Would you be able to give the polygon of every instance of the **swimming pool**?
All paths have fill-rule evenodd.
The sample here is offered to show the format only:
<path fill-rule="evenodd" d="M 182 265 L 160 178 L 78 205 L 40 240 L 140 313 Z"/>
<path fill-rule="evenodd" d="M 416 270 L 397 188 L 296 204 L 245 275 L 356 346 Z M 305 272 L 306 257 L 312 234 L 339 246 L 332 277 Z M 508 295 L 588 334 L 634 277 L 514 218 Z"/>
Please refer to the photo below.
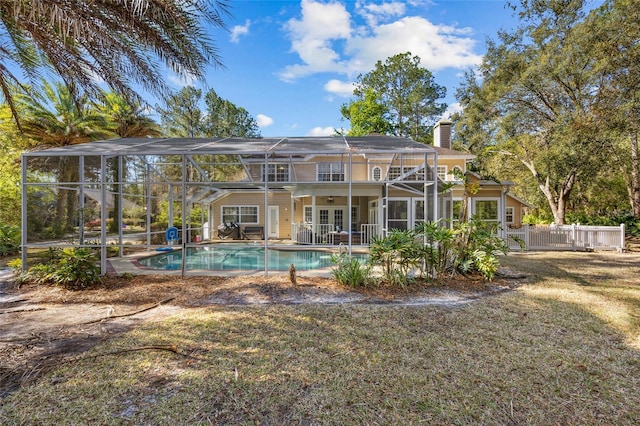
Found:
<path fill-rule="evenodd" d="M 200 247 L 187 247 L 186 270 L 235 271 L 263 271 L 265 267 L 265 260 L 264 247 L 248 246 L 235 245 L 220 245 Z M 278 271 L 288 271 L 291 264 L 295 264 L 296 270 L 310 270 L 330 267 L 334 265 L 331 259 L 331 253 L 325 251 L 303 250 L 284 250 L 268 248 L 268 264 L 269 270 Z M 167 270 L 180 270 L 182 266 L 182 250 L 176 250 L 141 259 L 138 261 L 142 266 L 150 269 Z M 353 257 L 365 260 L 367 255 L 354 253 Z"/>

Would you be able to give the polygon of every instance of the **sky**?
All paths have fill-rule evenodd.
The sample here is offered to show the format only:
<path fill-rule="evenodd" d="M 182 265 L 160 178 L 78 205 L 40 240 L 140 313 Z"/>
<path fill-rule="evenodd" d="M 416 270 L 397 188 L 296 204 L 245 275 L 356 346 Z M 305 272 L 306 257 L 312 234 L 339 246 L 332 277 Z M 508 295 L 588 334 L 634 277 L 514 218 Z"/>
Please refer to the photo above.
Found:
<path fill-rule="evenodd" d="M 206 90 L 213 89 L 218 95 L 247 110 L 256 119 L 263 137 L 332 135 L 336 129 L 349 129 L 349 122 L 342 119 L 339 107 L 352 99 L 353 83 L 359 74 L 365 74 L 373 70 L 377 61 L 384 61 L 393 55 L 408 52 L 421 59 L 420 65 L 433 73 L 435 82 L 448 90 L 444 101 L 451 111 L 456 109 L 455 91 L 459 87 L 464 72 L 478 65 L 482 59 L 487 39 L 496 39 L 498 30 L 514 28 L 518 21 L 504 1 L 474 0 L 345 1 L 309 0 L 230 0 L 232 16 L 226 19 L 227 31 L 212 29 L 211 33 L 225 68 L 208 68 L 206 82 L 180 80 L 176 75 L 166 75 L 170 85 L 177 90 L 188 84 Z"/>

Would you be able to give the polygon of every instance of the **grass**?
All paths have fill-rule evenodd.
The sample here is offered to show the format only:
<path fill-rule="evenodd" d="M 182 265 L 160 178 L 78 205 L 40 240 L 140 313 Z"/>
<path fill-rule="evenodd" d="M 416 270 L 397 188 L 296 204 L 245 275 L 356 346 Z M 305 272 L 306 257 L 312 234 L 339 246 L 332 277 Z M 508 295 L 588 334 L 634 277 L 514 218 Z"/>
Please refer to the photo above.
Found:
<path fill-rule="evenodd" d="M 161 322 L 148 324 L 95 348 L 89 355 L 148 345 L 176 345 L 187 357 L 164 351 L 142 351 L 75 361 L 20 389 L 0 402 L 0 424 L 10 424 L 471 424 L 640 424 L 640 265 L 638 255 L 567 253 L 516 254 L 502 260 L 509 268 L 535 275 L 536 281 L 513 292 L 485 298 L 461 307 L 408 307 L 372 305 L 219 307 L 195 309 Z"/>

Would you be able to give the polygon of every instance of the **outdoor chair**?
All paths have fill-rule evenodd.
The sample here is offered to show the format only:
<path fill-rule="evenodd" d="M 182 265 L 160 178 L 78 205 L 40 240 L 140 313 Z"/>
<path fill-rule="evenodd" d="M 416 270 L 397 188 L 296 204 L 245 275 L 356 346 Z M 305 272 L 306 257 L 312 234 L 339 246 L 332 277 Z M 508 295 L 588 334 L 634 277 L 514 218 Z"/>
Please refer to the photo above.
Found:
<path fill-rule="evenodd" d="M 225 222 L 227 223 L 222 223 L 217 227 L 217 231 L 218 239 L 240 239 L 240 229 L 238 225 L 232 222 Z"/>

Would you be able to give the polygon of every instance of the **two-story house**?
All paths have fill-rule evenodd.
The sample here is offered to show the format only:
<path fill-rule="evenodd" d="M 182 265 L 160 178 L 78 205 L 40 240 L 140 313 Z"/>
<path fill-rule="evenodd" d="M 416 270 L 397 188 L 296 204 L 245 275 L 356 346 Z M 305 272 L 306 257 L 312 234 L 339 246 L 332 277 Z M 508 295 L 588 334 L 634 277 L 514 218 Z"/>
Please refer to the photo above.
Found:
<path fill-rule="evenodd" d="M 487 181 L 474 174 L 466 174 L 467 182 L 478 182 L 473 191 L 465 191 L 465 184 L 450 171 L 467 172 L 466 165 L 474 156 L 450 149 L 451 123 L 442 122 L 436 125 L 434 146 L 426 145 L 408 139 L 377 135 L 362 137 L 308 137 L 241 139 L 114 139 L 26 153 L 23 157 L 23 240 L 25 248 L 43 247 L 47 230 L 64 222 L 68 239 L 87 246 L 123 245 L 127 241 L 146 241 L 147 247 L 164 243 L 166 228 L 177 228 L 178 239 L 187 243 L 234 238 L 276 239 L 314 245 L 365 244 L 392 229 L 410 229 L 423 220 L 456 220 L 461 210 L 503 226 L 520 225 L 525 204 L 509 193 L 512 183 Z M 238 226 L 236 233 L 220 231 L 224 224 Z"/>
<path fill-rule="evenodd" d="M 434 128 L 434 147 L 437 153 L 438 162 L 437 167 L 438 179 L 450 185 L 450 197 L 445 200 L 447 207 L 445 211 L 451 214 L 450 219 L 454 221 L 459 220 L 461 215 L 468 219 L 471 215 L 476 215 L 486 221 L 495 222 L 502 230 L 508 227 L 520 227 L 526 209 L 530 207 L 527 203 L 512 194 L 510 190 L 515 184 L 510 181 L 503 181 L 499 182 L 483 179 L 481 175 L 467 170 L 467 164 L 475 159 L 474 155 L 451 149 L 451 122 L 443 120 L 436 124 Z"/>

